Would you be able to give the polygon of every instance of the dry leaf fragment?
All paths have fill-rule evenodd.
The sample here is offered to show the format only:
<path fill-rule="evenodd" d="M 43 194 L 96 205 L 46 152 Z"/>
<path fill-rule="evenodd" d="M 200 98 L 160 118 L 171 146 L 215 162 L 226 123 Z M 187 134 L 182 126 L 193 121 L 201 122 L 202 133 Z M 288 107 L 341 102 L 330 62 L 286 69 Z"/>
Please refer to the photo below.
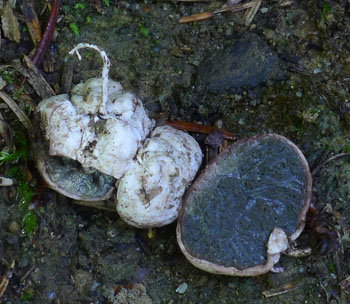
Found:
<path fill-rule="evenodd" d="M 17 19 L 13 13 L 13 11 L 12 6 L 10 2 L 6 2 L 4 10 L 2 17 L 2 27 L 4 34 L 5 37 L 18 43 L 20 42 L 20 32 L 18 23 Z"/>
<path fill-rule="evenodd" d="M 41 35 L 41 30 L 39 21 L 34 8 L 33 3 L 28 2 L 24 2 L 21 7 L 22 13 L 30 34 L 34 46 L 36 46 L 40 43 L 42 34 Z"/>
<path fill-rule="evenodd" d="M 23 66 L 19 60 L 14 60 L 12 63 L 13 68 L 18 72 L 24 77 L 26 78 L 31 85 L 38 96 L 44 99 L 52 96 L 56 95 L 54 91 L 51 87 L 47 82 L 36 66 L 33 63 L 28 56 L 24 56 L 24 61 L 27 67 L 27 68 Z"/>
<path fill-rule="evenodd" d="M 24 112 L 11 97 L 6 94 L 5 92 L 1 91 L 0 92 L 0 99 L 2 99 L 9 107 L 14 113 L 20 121 L 24 126 L 25 128 L 30 129 L 31 125 L 30 119 L 28 117 Z"/>

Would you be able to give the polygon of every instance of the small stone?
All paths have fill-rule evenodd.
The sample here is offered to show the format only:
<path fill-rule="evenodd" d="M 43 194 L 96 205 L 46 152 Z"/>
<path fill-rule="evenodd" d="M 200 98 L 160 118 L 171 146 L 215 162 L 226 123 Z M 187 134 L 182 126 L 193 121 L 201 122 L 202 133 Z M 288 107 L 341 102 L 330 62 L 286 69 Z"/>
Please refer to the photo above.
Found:
<path fill-rule="evenodd" d="M 186 291 L 188 286 L 187 283 L 186 284 L 185 282 L 181 284 L 177 287 L 176 292 L 182 294 L 184 294 Z"/>
<path fill-rule="evenodd" d="M 268 46 L 266 42 L 257 35 L 252 33 L 246 33 L 232 39 L 225 49 L 221 50 L 217 50 L 210 54 L 200 65 L 198 71 L 198 75 L 196 87 L 201 91 L 207 90 L 211 93 L 220 93 L 227 92 L 230 94 L 239 93 L 246 89 L 253 88 L 268 81 L 276 81 L 286 79 L 286 69 L 284 64 L 273 49 Z"/>
<path fill-rule="evenodd" d="M 337 275 L 334 273 L 330 273 L 330 275 L 333 279 L 337 279 Z"/>
<path fill-rule="evenodd" d="M 16 221 L 11 221 L 8 227 L 8 231 L 12 233 L 16 233 L 20 231 L 21 229 L 21 228 L 18 222 Z"/>

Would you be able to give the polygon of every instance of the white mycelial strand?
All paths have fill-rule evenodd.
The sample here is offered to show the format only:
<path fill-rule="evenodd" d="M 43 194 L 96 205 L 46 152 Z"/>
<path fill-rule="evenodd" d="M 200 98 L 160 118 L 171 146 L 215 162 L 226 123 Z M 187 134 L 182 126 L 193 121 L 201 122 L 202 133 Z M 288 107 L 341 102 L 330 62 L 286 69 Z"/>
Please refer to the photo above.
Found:
<path fill-rule="evenodd" d="M 108 95 L 108 77 L 110 66 L 110 61 L 108 57 L 107 56 L 105 51 L 99 47 L 95 45 L 86 43 L 80 43 L 69 52 L 70 55 L 76 54 L 79 60 L 82 58 L 78 50 L 84 48 L 91 48 L 99 52 L 103 61 L 102 78 L 103 79 L 102 86 L 102 98 L 99 110 L 102 116 L 106 116 L 106 106 Z"/>

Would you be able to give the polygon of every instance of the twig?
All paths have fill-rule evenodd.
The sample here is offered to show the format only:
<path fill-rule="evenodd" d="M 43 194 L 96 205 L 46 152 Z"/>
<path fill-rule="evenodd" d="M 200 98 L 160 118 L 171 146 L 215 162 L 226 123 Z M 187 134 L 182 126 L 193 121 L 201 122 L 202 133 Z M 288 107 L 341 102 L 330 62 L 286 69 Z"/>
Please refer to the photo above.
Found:
<path fill-rule="evenodd" d="M 275 288 L 273 288 L 263 291 L 262 293 L 265 298 L 269 298 L 275 296 L 276 296 L 290 292 L 299 286 L 299 284 L 294 281 L 293 282 L 289 282 L 281 285 Z"/>
<path fill-rule="evenodd" d="M 332 161 L 339 158 L 347 156 L 350 156 L 350 153 L 342 153 L 335 155 L 332 157 L 328 159 L 316 167 L 312 172 L 312 176 L 316 175 L 323 166 Z"/>
<path fill-rule="evenodd" d="M 24 126 L 26 129 L 30 129 L 31 125 L 30 119 L 27 116 L 12 98 L 2 91 L 0 91 L 0 97 L 9 107 L 15 114 L 20 121 Z"/>
<path fill-rule="evenodd" d="M 260 6 L 262 1 L 263 0 L 254 0 L 255 3 L 247 12 L 246 18 L 245 25 L 248 26 L 250 25 Z"/>
<path fill-rule="evenodd" d="M 31 267 L 30 268 L 20 279 L 20 282 L 23 282 L 30 274 L 35 268 L 35 265 L 34 265 Z"/>
<path fill-rule="evenodd" d="M 203 20 L 213 17 L 215 14 L 224 12 L 229 11 L 234 12 L 239 11 L 250 8 L 256 5 L 256 1 L 251 1 L 251 2 L 232 5 L 228 5 L 210 12 L 205 12 L 188 16 L 182 17 L 179 21 L 180 23 L 184 23 Z"/>
<path fill-rule="evenodd" d="M 209 134 L 215 130 L 222 132 L 223 136 L 224 139 L 229 140 L 235 140 L 236 136 L 233 134 L 221 128 L 216 128 L 212 126 L 201 125 L 199 124 L 189 122 L 177 121 L 171 121 L 167 120 L 164 124 L 173 127 L 177 129 L 184 130 L 191 132 L 201 133 L 205 134 Z"/>
<path fill-rule="evenodd" d="M 110 67 L 110 62 L 104 50 L 99 47 L 98 46 L 86 43 L 80 43 L 69 52 L 70 55 L 76 54 L 77 55 L 79 60 L 81 60 L 81 56 L 78 51 L 79 49 L 86 48 L 91 48 L 99 52 L 101 56 L 103 61 L 102 78 L 102 99 L 101 103 L 99 107 L 99 113 L 103 116 L 107 114 L 106 111 L 106 106 L 108 95 L 108 75 Z"/>
<path fill-rule="evenodd" d="M 1 277 L 0 282 L 0 298 L 2 297 L 6 290 L 10 280 L 13 274 L 14 267 L 15 263 L 15 260 L 13 260 L 8 267 L 8 268 L 4 275 Z"/>
<path fill-rule="evenodd" d="M 58 16 L 59 12 L 60 1 L 58 0 L 52 0 L 51 10 L 48 22 L 41 40 L 32 59 L 34 65 L 39 66 L 41 63 L 43 59 L 45 53 L 50 43 L 55 29 Z"/>
<path fill-rule="evenodd" d="M 326 289 L 323 285 L 319 279 L 319 284 L 324 291 L 326 295 L 327 303 L 329 303 L 329 295 Z"/>

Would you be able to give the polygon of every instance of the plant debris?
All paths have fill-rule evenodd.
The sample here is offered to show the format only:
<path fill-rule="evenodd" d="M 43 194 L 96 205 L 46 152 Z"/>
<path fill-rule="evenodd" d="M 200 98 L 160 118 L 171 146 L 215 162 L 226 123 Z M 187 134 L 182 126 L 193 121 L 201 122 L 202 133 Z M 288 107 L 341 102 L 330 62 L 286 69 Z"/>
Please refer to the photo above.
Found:
<path fill-rule="evenodd" d="M 2 21 L 2 27 L 4 34 L 5 37 L 18 43 L 20 42 L 20 31 L 18 22 L 16 17 L 13 12 L 11 1 L 7 1 L 5 5 L 3 13 L 1 17 Z"/>

